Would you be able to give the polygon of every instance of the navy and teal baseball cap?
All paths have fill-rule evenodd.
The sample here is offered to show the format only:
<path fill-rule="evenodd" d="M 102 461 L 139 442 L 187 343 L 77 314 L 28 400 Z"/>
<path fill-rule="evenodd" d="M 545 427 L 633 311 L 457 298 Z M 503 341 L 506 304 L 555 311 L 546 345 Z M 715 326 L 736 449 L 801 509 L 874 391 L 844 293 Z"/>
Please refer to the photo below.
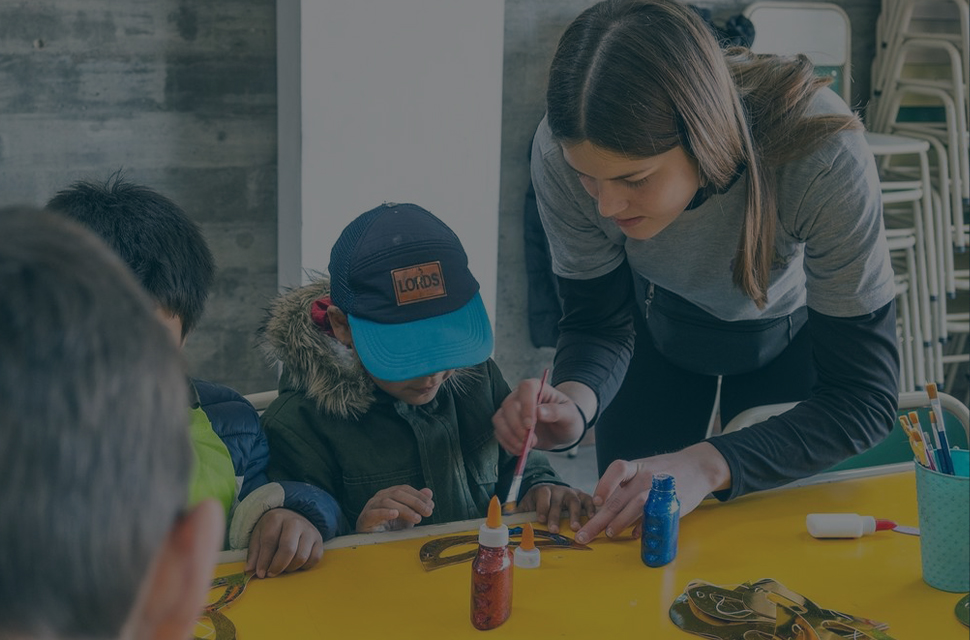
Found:
<path fill-rule="evenodd" d="M 386 203 L 359 216 L 345 228 L 332 249 L 329 267 L 332 302 L 347 315 L 353 336 L 354 346 L 365 368 L 378 379 L 400 381 L 484 362 L 493 351 L 493 336 L 489 319 L 479 292 L 480 286 L 468 268 L 467 256 L 456 234 L 442 221 L 426 210 L 413 204 Z"/>

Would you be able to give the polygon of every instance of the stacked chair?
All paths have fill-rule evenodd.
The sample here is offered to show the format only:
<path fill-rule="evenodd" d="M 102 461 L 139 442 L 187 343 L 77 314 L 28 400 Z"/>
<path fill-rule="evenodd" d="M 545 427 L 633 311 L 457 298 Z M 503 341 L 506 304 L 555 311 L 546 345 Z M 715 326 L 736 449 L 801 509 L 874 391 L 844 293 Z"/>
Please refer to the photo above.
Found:
<path fill-rule="evenodd" d="M 970 110 L 968 91 L 970 84 L 970 11 L 967 0 L 884 0 L 877 25 L 877 54 L 872 65 L 872 97 L 867 114 L 867 124 L 871 130 L 923 139 L 930 144 L 932 167 L 931 218 L 935 256 L 929 265 L 932 279 L 938 283 L 933 293 L 933 340 L 944 348 L 938 355 L 935 379 L 948 388 L 953 387 L 960 365 L 970 361 L 967 351 L 967 337 L 970 332 L 970 316 L 967 312 L 968 271 L 966 266 L 968 241 L 967 209 L 970 198 L 970 157 L 968 153 Z M 885 175 L 913 176 L 914 164 L 884 161 L 881 168 Z"/>
<path fill-rule="evenodd" d="M 884 0 L 878 28 L 879 53 L 873 67 L 873 95 L 867 110 L 867 141 L 878 162 L 888 242 L 896 275 L 897 323 L 901 361 L 901 392 L 919 390 L 931 380 L 941 388 L 950 389 L 960 363 L 970 360 L 966 353 L 967 314 L 947 310 L 947 303 L 955 301 L 962 286 L 966 290 L 967 275 L 954 266 L 967 244 L 967 226 L 963 219 L 969 181 L 963 174 L 967 167 L 967 32 L 967 0 L 938 0 L 953 5 L 952 11 L 961 15 L 942 36 L 937 25 L 929 35 L 921 18 L 927 10 L 911 0 Z M 851 105 L 851 29 L 847 13 L 833 3 L 765 0 L 750 4 L 743 13 L 755 24 L 755 38 L 751 48 L 755 53 L 806 54 L 815 65 L 818 74 L 833 77 L 832 87 Z M 904 122 L 914 95 L 921 101 L 937 99 L 942 108 L 931 111 L 949 117 L 942 122 Z M 933 66 L 915 68 L 906 60 L 925 60 L 914 53 L 931 51 Z"/>

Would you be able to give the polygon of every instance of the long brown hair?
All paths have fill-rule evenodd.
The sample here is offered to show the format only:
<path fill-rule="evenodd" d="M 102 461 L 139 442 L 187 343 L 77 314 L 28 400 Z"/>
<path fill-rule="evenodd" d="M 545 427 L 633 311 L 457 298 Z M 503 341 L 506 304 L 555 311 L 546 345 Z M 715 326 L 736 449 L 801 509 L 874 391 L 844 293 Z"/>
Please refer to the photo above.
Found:
<path fill-rule="evenodd" d="M 606 0 L 587 9 L 571 23 L 562 36 L 550 70 L 547 97 L 548 120 L 552 133 L 561 143 L 572 144 L 587 141 L 599 147 L 632 158 L 654 156 L 681 145 L 698 162 L 701 180 L 710 192 L 728 188 L 739 172 L 746 170 L 747 204 L 733 272 L 733 282 L 761 308 L 766 304 L 777 213 L 775 170 L 779 165 L 810 153 L 835 132 L 862 127 L 857 117 L 838 115 L 808 117 L 804 114 L 814 93 L 831 81 L 817 77 L 811 63 L 804 55 L 791 58 L 753 54 L 744 48 L 721 49 L 707 25 L 696 12 L 675 0 Z"/>

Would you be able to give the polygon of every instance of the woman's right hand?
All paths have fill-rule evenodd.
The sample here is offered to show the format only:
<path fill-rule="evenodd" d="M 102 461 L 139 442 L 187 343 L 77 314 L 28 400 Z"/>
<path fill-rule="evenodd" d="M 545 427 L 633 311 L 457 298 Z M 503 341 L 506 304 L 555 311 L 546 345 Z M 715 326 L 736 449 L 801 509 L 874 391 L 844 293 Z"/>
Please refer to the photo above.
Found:
<path fill-rule="evenodd" d="M 418 490 L 408 485 L 398 485 L 378 491 L 366 504 L 357 520 L 356 529 L 357 533 L 365 533 L 412 528 L 423 519 L 432 515 L 434 507 L 431 488 L 425 488 Z"/>
<path fill-rule="evenodd" d="M 535 426 L 529 448 L 549 449 L 578 441 L 584 433 L 585 424 L 579 409 L 571 397 L 559 389 L 548 384 L 542 386 L 540 394 L 540 379 L 525 379 L 506 397 L 492 419 L 496 438 L 502 448 L 512 455 L 519 455 L 530 429 Z M 538 395 L 539 400 L 538 407 L 536 401 Z"/>

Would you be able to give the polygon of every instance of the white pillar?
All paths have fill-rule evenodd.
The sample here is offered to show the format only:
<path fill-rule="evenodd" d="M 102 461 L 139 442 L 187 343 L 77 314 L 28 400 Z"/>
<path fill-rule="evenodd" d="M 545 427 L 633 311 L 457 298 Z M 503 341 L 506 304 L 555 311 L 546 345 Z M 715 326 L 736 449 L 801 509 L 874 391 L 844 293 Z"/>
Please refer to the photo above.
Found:
<path fill-rule="evenodd" d="M 349 220 L 385 201 L 418 203 L 445 221 L 462 239 L 494 325 L 496 296 L 501 132 L 504 0 L 278 0 L 279 101 L 280 134 L 279 145 L 279 285 L 290 286 L 306 282 L 308 271 L 326 271 L 333 242 Z"/>

